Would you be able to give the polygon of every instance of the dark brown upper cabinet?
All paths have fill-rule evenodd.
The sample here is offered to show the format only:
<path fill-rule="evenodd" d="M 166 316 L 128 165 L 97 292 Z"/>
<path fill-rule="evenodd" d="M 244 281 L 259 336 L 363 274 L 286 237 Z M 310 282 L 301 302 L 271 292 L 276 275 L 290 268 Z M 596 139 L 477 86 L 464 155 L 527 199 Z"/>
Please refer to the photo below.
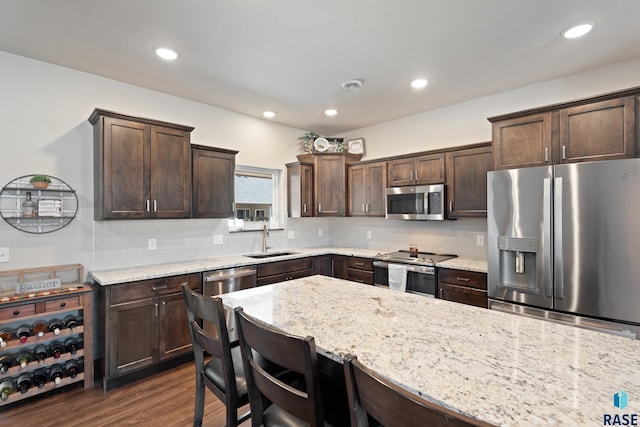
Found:
<path fill-rule="evenodd" d="M 191 213 L 191 160 L 190 137 L 191 127 L 148 119 L 129 116 L 96 108 L 88 120 L 94 127 L 94 190 L 95 220 L 118 219 L 173 218 L 189 218 Z"/>
<path fill-rule="evenodd" d="M 484 146 L 453 151 L 446 153 L 446 182 L 447 186 L 448 218 L 475 217 L 487 217 L 487 172 L 491 170 L 493 165 L 493 153 L 490 141 Z"/>
<path fill-rule="evenodd" d="M 639 87 L 627 90 L 569 102 L 488 118 L 492 125 L 492 132 L 494 156 L 494 169 L 505 169 L 556 164 L 619 159 L 636 157 L 639 151 L 637 110 Z"/>
<path fill-rule="evenodd" d="M 348 212 L 349 216 L 385 216 L 385 197 L 387 174 L 387 162 L 374 162 L 376 163 L 356 164 L 348 165 Z"/>
<path fill-rule="evenodd" d="M 234 216 L 235 183 L 235 157 L 238 151 L 192 144 L 191 148 L 192 154 L 192 177 L 193 193 L 192 216 L 196 218 L 228 218 Z"/>
<path fill-rule="evenodd" d="M 445 168 L 444 153 L 438 153 L 434 154 L 430 154 L 413 157 L 400 158 L 393 160 L 387 161 L 387 184 L 389 187 L 443 183 L 445 179 Z"/>
<path fill-rule="evenodd" d="M 293 218 L 308 217 L 313 217 L 314 197 L 314 167 L 312 163 L 294 162 L 286 165 L 287 169 L 288 208 L 288 216 Z"/>

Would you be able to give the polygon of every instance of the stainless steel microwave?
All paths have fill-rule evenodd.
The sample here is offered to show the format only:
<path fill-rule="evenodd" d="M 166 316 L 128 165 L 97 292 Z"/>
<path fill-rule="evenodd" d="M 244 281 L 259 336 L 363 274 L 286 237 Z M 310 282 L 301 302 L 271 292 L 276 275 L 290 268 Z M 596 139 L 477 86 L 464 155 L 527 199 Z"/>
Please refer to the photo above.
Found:
<path fill-rule="evenodd" d="M 386 218 L 393 219 L 416 220 L 445 220 L 445 184 L 436 184 L 434 185 L 427 185 L 400 187 L 391 187 L 386 189 Z"/>

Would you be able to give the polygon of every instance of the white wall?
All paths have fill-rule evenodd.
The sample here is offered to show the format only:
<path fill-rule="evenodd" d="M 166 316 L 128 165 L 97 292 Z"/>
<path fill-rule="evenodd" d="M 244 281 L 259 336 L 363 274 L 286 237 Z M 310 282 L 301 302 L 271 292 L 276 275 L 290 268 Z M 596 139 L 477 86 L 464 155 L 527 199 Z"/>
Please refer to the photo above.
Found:
<path fill-rule="evenodd" d="M 48 174 L 62 179 L 76 189 L 79 200 L 78 216 L 70 225 L 56 232 L 38 235 L 21 232 L 0 221 L 0 247 L 11 247 L 11 262 L 0 265 L 0 270 L 82 262 L 86 270 L 172 261 L 259 250 L 261 242 L 259 233 L 227 233 L 224 221 L 211 219 L 185 220 L 93 221 L 93 172 L 92 127 L 86 120 L 96 107 L 136 116 L 145 117 L 194 126 L 191 142 L 239 150 L 237 163 L 281 169 L 286 162 L 294 161 L 299 149 L 297 138 L 303 131 L 252 118 L 217 108 L 115 81 L 6 53 L 0 51 L 0 69 L 4 70 L 0 84 L 1 102 L 0 184 L 4 185 L 16 177 L 36 173 Z M 640 85 L 640 59 L 576 75 L 498 94 L 355 131 L 341 136 L 366 138 L 366 159 L 491 140 L 491 131 L 487 117 L 533 107 L 589 96 Z M 475 246 L 475 235 L 486 233 L 486 220 L 478 219 L 425 223 L 352 218 L 289 219 L 286 231 L 273 231 L 268 243 L 275 248 L 334 245 L 385 250 L 405 247 L 416 241 L 422 249 L 454 253 L 473 258 L 486 258 L 485 248 Z M 213 246 L 212 233 L 223 233 L 224 245 Z M 156 238 L 158 250 L 149 252 L 146 247 L 148 238 Z M 295 239 L 287 239 L 287 231 L 295 231 Z M 366 231 L 372 231 L 372 239 L 366 239 Z M 323 237 L 318 237 L 318 228 L 324 229 Z"/>

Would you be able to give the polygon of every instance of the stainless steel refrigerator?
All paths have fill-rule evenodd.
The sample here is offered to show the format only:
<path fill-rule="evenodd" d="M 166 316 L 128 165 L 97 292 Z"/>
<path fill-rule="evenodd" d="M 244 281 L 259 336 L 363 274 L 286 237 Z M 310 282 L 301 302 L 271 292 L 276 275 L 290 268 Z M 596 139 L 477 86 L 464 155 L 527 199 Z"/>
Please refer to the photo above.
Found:
<path fill-rule="evenodd" d="M 488 290 L 490 308 L 566 322 L 628 336 L 640 335 L 640 159 L 615 160 L 496 171 L 488 173 Z"/>

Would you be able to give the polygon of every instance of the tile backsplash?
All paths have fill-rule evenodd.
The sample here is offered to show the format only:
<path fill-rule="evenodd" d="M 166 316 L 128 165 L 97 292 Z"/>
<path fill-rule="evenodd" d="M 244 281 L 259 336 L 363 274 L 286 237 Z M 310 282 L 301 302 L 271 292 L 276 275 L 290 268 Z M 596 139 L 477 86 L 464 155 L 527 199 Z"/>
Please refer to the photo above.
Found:
<path fill-rule="evenodd" d="M 476 246 L 477 236 L 481 234 L 486 242 L 486 219 L 463 219 L 456 221 L 408 221 L 350 217 L 346 218 L 289 218 L 284 230 L 271 230 L 267 242 L 271 250 L 301 247 L 319 247 L 332 246 L 376 249 L 382 251 L 408 249 L 410 243 L 417 243 L 420 250 L 456 254 L 463 257 L 477 259 L 486 259 L 486 246 Z M 95 221 L 95 269 L 103 269 L 191 260 L 223 255 L 258 252 L 262 251 L 262 233 L 258 231 L 229 233 L 226 219 L 190 219 L 183 220 L 105 221 Z M 156 239 L 156 250 L 149 250 L 149 239 Z M 214 235 L 222 235 L 222 244 L 214 244 Z"/>

